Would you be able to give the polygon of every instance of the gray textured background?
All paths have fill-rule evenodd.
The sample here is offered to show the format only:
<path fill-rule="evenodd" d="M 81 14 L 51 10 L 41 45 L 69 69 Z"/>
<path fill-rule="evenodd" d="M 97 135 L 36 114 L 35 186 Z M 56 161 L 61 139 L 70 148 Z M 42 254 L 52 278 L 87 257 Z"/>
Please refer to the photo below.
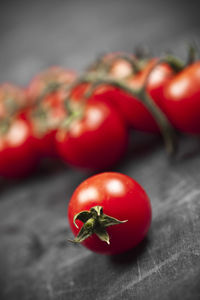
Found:
<path fill-rule="evenodd" d="M 76 247 L 66 241 L 71 235 L 66 219 L 67 204 L 74 189 L 81 181 L 90 175 L 55 164 L 43 169 L 31 178 L 19 183 L 0 181 L 0 299 L 5 300 L 86 299 L 154 299 L 172 299 L 193 300 L 200 299 L 200 185 L 200 142 L 198 138 L 180 137 L 180 153 L 174 161 L 167 160 L 162 144 L 156 138 L 136 135 L 126 157 L 114 170 L 127 174 L 139 181 L 144 187 L 152 200 L 153 212 L 153 222 L 148 236 L 138 247 L 127 254 L 111 258 L 92 253 L 80 246 Z M 33 75 L 42 69 L 53 64 L 60 64 L 67 67 L 81 70 L 101 52 L 121 50 L 130 51 L 139 44 L 148 44 L 154 53 L 160 54 L 169 48 L 184 57 L 186 53 L 185 44 L 193 39 L 197 40 L 200 29 L 199 8 L 198 1 L 120 1 L 66 1 L 62 0 L 36 1 L 11 1 L 0 1 L 0 81 L 11 81 L 22 85 L 27 84 Z"/>

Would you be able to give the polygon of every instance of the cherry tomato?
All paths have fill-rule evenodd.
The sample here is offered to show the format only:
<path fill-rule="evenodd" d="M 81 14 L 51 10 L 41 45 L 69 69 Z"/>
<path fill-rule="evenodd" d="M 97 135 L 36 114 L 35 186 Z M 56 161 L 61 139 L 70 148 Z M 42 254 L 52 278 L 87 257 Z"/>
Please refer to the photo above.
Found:
<path fill-rule="evenodd" d="M 169 119 L 174 126 L 174 127 L 183 132 L 193 134 L 200 134 L 200 63 L 199 61 L 189 66 L 175 76 L 166 86 L 164 90 L 164 94 L 162 97 L 163 104 L 163 108 Z"/>
<path fill-rule="evenodd" d="M 130 177 L 120 173 L 109 172 L 96 175 L 89 178 L 80 184 L 74 192 L 70 200 L 68 208 L 68 218 L 70 226 L 75 237 L 75 242 L 80 242 L 86 247 L 93 251 L 103 254 L 117 254 L 128 250 L 134 247 L 143 240 L 148 231 L 151 221 L 151 206 L 149 198 L 143 188 L 134 180 Z"/>
<path fill-rule="evenodd" d="M 79 116 L 71 120 L 66 129 L 60 129 L 57 134 L 57 148 L 61 158 L 66 162 L 74 166 L 82 168 L 95 170 L 104 169 L 113 165 L 122 157 L 127 145 L 128 135 L 126 127 L 119 115 L 112 107 L 108 106 L 103 103 L 95 101 L 89 101 L 83 108 Z"/>
<path fill-rule="evenodd" d="M 66 115 L 63 99 L 66 97 L 66 93 L 65 89 L 75 80 L 76 76 L 74 72 L 63 69 L 59 67 L 51 67 L 38 75 L 33 79 L 29 86 L 27 90 L 27 96 L 30 102 L 34 103 L 35 105 L 28 113 L 28 119 L 31 121 L 35 138 L 36 144 L 41 157 L 45 156 L 50 157 L 57 157 L 57 154 L 55 144 L 55 136 L 59 125 L 61 121 Z"/>
<path fill-rule="evenodd" d="M 30 124 L 24 119 L 19 114 L 10 119 L 5 119 L 0 122 L 0 176 L 11 178 L 17 178 L 24 177 L 30 174 L 35 168 L 37 164 L 37 158 L 34 141 L 32 137 L 32 132 Z"/>

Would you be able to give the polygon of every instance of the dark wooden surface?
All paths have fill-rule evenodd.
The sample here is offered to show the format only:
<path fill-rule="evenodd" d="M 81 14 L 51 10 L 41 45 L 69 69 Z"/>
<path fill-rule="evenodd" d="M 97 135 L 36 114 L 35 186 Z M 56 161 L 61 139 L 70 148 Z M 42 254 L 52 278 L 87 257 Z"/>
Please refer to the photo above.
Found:
<path fill-rule="evenodd" d="M 109 257 L 97 255 L 79 246 L 76 247 L 66 241 L 71 235 L 66 218 L 67 204 L 73 191 L 79 183 L 90 175 L 61 166 L 53 165 L 22 182 L 17 183 L 0 181 L 0 300 L 6 300 L 85 299 L 143 299 L 167 299 L 196 300 L 200 299 L 200 138 L 180 137 L 180 151 L 178 157 L 172 161 L 167 160 L 162 144 L 155 138 L 136 135 L 133 139 L 133 144 L 123 161 L 115 167 L 115 171 L 122 172 L 136 179 L 144 186 L 152 201 L 153 213 L 152 226 L 147 238 L 133 251 L 117 257 Z M 198 1 L 92 1 L 30 1 L 1 1 L 0 18 L 0 81 L 12 81 L 19 84 L 27 84 L 33 75 L 43 68 L 53 64 L 58 64 L 75 69 L 81 70 L 101 52 L 121 50 L 130 51 L 139 44 L 147 44 L 156 53 L 162 53 L 167 49 L 171 49 L 184 57 L 186 51 L 185 44 L 194 39 L 198 41 L 200 26 Z"/>

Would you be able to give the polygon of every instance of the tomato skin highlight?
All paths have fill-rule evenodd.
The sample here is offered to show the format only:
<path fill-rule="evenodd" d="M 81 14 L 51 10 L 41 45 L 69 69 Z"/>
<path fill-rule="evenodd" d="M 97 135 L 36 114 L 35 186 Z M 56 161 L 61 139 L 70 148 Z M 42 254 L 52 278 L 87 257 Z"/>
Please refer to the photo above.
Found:
<path fill-rule="evenodd" d="M 197 62 L 187 67 L 181 72 L 176 75 L 166 86 L 162 98 L 164 112 L 166 113 L 173 126 L 177 129 L 183 132 L 191 134 L 200 134 L 200 61 Z"/>
<path fill-rule="evenodd" d="M 103 254 L 108 254 L 110 255 L 124 252 L 134 247 L 141 242 L 147 233 L 150 226 L 152 215 L 150 200 L 142 187 L 134 180 L 128 176 L 120 173 L 110 172 L 106 172 L 91 177 L 87 179 L 78 186 L 71 197 L 68 208 L 68 218 L 70 226 L 74 235 L 77 235 L 83 223 L 77 219 L 76 223 L 80 228 L 76 228 L 73 222 L 73 219 L 76 214 L 84 210 L 90 210 L 90 208 L 98 205 L 103 207 L 104 213 L 120 220 L 129 220 L 125 223 L 112 226 L 106 228 L 110 238 L 110 245 L 103 242 L 94 234 L 81 243 L 90 250 Z"/>
<path fill-rule="evenodd" d="M 57 141 L 57 147 L 60 157 L 67 163 L 76 167 L 91 170 L 103 170 L 112 166 L 121 158 L 127 148 L 128 140 L 128 134 L 127 129 L 123 121 L 118 114 L 112 107 L 108 106 L 103 103 L 95 101 L 89 101 L 84 108 L 83 113 L 80 119 L 76 119 L 72 121 L 68 129 L 60 129 L 58 132 L 56 137 Z"/>

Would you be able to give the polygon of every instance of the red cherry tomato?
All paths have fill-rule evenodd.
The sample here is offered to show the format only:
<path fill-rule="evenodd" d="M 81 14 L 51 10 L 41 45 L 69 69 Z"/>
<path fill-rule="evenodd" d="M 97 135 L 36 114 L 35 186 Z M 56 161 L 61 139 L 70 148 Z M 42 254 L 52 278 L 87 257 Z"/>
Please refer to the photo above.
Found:
<path fill-rule="evenodd" d="M 32 137 L 32 132 L 30 124 L 19 115 L 9 120 L 1 121 L 0 126 L 0 176 L 11 178 L 17 178 L 24 177 L 30 174 L 35 168 L 37 164 L 37 158 L 34 141 Z M 11 123 L 5 123 L 9 121 Z"/>
<path fill-rule="evenodd" d="M 104 228 L 109 236 L 109 240 L 105 239 L 101 240 L 97 235 L 99 232 L 92 234 L 82 242 L 83 245 L 93 251 L 103 254 L 117 254 L 128 250 L 140 243 L 147 233 L 151 222 L 151 206 L 149 198 L 143 188 L 134 180 L 128 176 L 118 173 L 108 172 L 93 176 L 81 183 L 74 192 L 69 203 L 68 210 L 68 218 L 71 229 L 75 236 L 77 236 L 83 225 L 88 220 L 87 213 L 83 217 L 76 218 L 75 222 L 78 228 L 74 225 L 74 219 L 76 215 L 83 211 L 90 211 L 90 209 L 97 206 L 102 208 L 101 213 L 105 214 L 120 221 L 127 221 Z M 93 219 L 95 219 L 94 227 L 97 225 L 102 227 L 105 222 L 105 217 L 102 223 L 102 217 L 95 216 Z M 91 219 L 87 223 L 91 223 Z"/>
<path fill-rule="evenodd" d="M 94 101 L 89 101 L 83 109 L 80 116 L 76 118 L 70 123 L 66 129 L 60 129 L 57 134 L 57 148 L 61 158 L 68 163 L 77 167 L 95 170 L 104 169 L 113 165 L 121 158 L 127 146 L 128 134 L 124 123 L 117 112 L 112 107 L 108 106 L 103 103 Z"/>
<path fill-rule="evenodd" d="M 18 87 L 7 83 L 0 86 L 0 176 L 11 178 L 18 178 L 26 176 L 30 174 L 37 164 L 37 157 L 36 153 L 34 140 L 32 137 L 32 132 L 30 123 L 25 119 L 25 107 L 28 107 L 29 104 L 27 100 L 25 91 Z"/>
<path fill-rule="evenodd" d="M 175 76 L 166 86 L 164 90 L 164 95 L 162 96 L 163 102 L 163 108 L 169 119 L 174 126 L 174 127 L 183 132 L 193 134 L 200 134 L 200 63 L 199 61 L 189 66 Z"/>
<path fill-rule="evenodd" d="M 73 71 L 66 70 L 59 67 L 51 67 L 38 75 L 33 79 L 29 86 L 27 90 L 27 96 L 30 102 L 36 105 L 28 113 L 28 117 L 32 124 L 36 144 L 41 157 L 45 156 L 50 157 L 57 157 L 57 154 L 55 144 L 55 136 L 59 125 L 61 121 L 66 115 L 65 109 L 63 101 L 66 95 L 65 88 L 75 80 L 76 76 Z"/>

